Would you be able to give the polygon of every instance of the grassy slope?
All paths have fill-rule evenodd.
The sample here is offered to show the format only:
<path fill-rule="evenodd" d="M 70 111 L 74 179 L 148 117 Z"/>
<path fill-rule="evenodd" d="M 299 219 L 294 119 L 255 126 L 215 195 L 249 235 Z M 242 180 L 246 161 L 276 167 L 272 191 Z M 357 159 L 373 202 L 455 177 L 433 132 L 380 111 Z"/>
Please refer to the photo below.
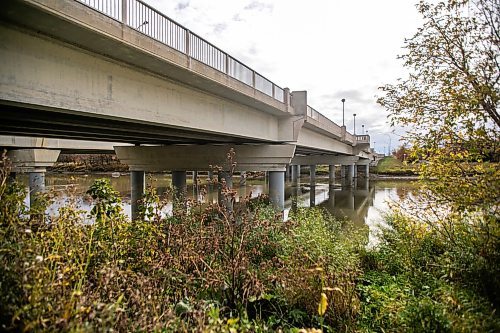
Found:
<path fill-rule="evenodd" d="M 413 175 L 417 174 L 418 165 L 406 164 L 391 156 L 387 156 L 380 160 L 375 168 L 374 172 L 378 174 L 397 175 Z"/>

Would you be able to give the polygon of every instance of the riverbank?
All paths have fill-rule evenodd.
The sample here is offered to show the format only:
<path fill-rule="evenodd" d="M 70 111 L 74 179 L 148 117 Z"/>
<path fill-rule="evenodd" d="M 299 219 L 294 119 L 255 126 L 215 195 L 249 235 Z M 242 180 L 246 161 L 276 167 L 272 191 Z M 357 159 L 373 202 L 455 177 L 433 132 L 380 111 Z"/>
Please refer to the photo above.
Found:
<path fill-rule="evenodd" d="M 376 166 L 370 168 L 371 174 L 375 174 L 380 176 L 384 176 L 407 177 L 418 176 L 418 171 L 420 166 L 417 164 L 413 164 L 401 161 L 392 156 L 386 156 L 378 162 Z"/>
<path fill-rule="evenodd" d="M 0 201 L 1 232 L 0 323 L 4 329 L 36 331 L 173 331 L 256 332 L 275 331 L 298 332 L 305 327 L 327 332 L 388 331 L 494 331 L 500 328 L 500 321 L 494 307 L 483 294 L 465 285 L 457 270 L 463 269 L 459 258 L 453 258 L 454 251 L 467 249 L 467 243 L 441 252 L 445 240 L 441 235 L 395 215 L 385 221 L 392 227 L 383 234 L 378 249 L 367 249 L 367 227 L 336 219 L 319 208 L 298 208 L 285 223 L 264 201 L 243 201 L 229 215 L 223 206 L 213 205 L 177 210 L 167 217 L 155 212 L 165 204 L 151 188 L 145 198 L 147 220 L 129 221 L 121 212 L 119 193 L 103 180 L 91 185 L 90 195 L 94 198 L 92 213 L 95 222 L 89 224 L 70 202 L 56 218 L 33 213 L 29 219 L 22 204 L 25 193 L 0 181 L 0 194 L 7 193 Z M 34 212 L 43 211 L 44 201 L 40 201 Z M 469 275 L 466 281 L 477 279 Z M 237 194 L 229 191 L 228 198 Z M 450 258 L 456 266 L 449 266 Z"/>

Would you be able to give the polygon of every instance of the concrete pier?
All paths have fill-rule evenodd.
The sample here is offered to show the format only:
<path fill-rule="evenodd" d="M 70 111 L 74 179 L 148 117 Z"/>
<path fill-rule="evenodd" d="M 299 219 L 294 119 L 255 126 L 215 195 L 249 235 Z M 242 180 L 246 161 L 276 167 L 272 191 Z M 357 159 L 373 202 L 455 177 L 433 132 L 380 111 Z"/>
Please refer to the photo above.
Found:
<path fill-rule="evenodd" d="M 186 193 L 186 171 L 172 171 L 172 186 L 174 190 L 174 201 L 184 200 Z"/>
<path fill-rule="evenodd" d="M 298 175 L 300 167 L 297 165 L 292 165 L 291 168 L 291 181 L 293 186 L 297 186 L 299 177 L 299 175 Z"/>
<path fill-rule="evenodd" d="M 314 207 L 315 205 L 315 198 L 316 176 L 316 165 L 310 165 L 310 207 Z"/>
<path fill-rule="evenodd" d="M 37 195 L 45 190 L 45 176 L 46 168 L 52 166 L 57 160 L 61 150 L 40 149 L 34 148 L 32 149 L 20 149 L 12 150 L 7 153 L 7 157 L 11 160 L 12 166 L 12 171 L 15 173 L 20 172 L 29 174 L 30 206 L 34 203 Z"/>
<path fill-rule="evenodd" d="M 329 185 L 332 186 L 335 184 L 335 165 L 329 165 Z"/>
<path fill-rule="evenodd" d="M 285 172 L 281 171 L 269 171 L 269 196 L 271 201 L 273 205 L 276 210 L 281 212 L 284 210 L 285 192 Z"/>
<path fill-rule="evenodd" d="M 315 185 L 316 179 L 316 165 L 310 165 L 310 184 L 311 186 Z"/>
<path fill-rule="evenodd" d="M 192 178 L 193 188 L 193 197 L 197 199 L 195 200 L 198 200 L 199 192 L 198 174 L 198 171 L 193 171 L 192 175 L 193 179 Z"/>
<path fill-rule="evenodd" d="M 14 182 L 15 182 L 16 178 L 16 174 L 17 176 L 16 172 L 10 172 L 8 176 L 7 181 L 10 185 L 11 184 Z"/>
<path fill-rule="evenodd" d="M 354 164 L 349 164 L 347 167 L 347 184 L 348 186 L 352 186 L 352 184 L 354 177 Z"/>
<path fill-rule="evenodd" d="M 46 169 L 44 168 L 38 168 L 31 172 L 29 172 L 29 183 L 30 207 L 32 207 L 35 202 L 37 195 L 44 192 L 45 190 L 45 175 Z"/>
<path fill-rule="evenodd" d="M 145 192 L 145 171 L 130 171 L 131 191 L 131 214 L 132 222 L 143 217 L 139 213 L 139 200 L 141 200 Z"/>

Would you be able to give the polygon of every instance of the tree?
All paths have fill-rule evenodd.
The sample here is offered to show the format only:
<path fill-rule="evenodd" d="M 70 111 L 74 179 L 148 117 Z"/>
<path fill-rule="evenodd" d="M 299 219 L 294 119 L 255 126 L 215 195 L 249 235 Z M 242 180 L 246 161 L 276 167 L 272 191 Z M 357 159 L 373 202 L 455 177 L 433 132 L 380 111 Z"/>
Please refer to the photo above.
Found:
<path fill-rule="evenodd" d="M 393 151 L 393 156 L 397 159 L 401 161 L 406 161 L 409 154 L 408 149 L 404 144 L 402 145 Z"/>
<path fill-rule="evenodd" d="M 416 5 L 425 22 L 412 38 L 405 40 L 405 53 L 400 57 L 409 73 L 407 78 L 395 84 L 388 84 L 381 88 L 385 94 L 377 101 L 390 111 L 391 125 L 403 125 L 408 131 L 406 141 L 413 150 L 413 155 L 423 156 L 428 162 L 422 165 L 422 177 L 440 180 L 429 187 L 440 198 L 451 204 L 458 211 L 477 209 L 490 213 L 498 204 L 500 186 L 498 164 L 500 156 L 500 142 L 499 138 L 500 118 L 498 111 L 500 68 L 500 0 L 450 0 L 432 4 L 422 1 Z"/>
<path fill-rule="evenodd" d="M 416 7 L 423 17 L 423 24 L 412 38 L 405 40 L 405 53 L 400 57 L 409 75 L 395 84 L 388 84 L 381 88 L 384 93 L 377 101 L 389 110 L 392 125 L 399 125 L 407 128 L 406 143 L 411 149 L 411 155 L 426 160 L 420 165 L 423 181 L 422 200 L 416 200 L 413 206 L 405 207 L 416 220 L 437 235 L 450 264 L 442 276 L 454 276 L 490 299 L 496 306 L 500 305 L 500 167 L 500 117 L 498 112 L 500 68 L 500 0 L 444 0 L 437 3 L 419 2 Z"/>

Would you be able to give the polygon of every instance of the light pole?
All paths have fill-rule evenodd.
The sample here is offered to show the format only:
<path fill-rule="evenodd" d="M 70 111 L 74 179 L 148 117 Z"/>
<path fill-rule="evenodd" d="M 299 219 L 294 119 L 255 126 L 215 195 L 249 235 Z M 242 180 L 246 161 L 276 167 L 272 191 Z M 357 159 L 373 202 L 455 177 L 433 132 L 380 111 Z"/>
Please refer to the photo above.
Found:
<path fill-rule="evenodd" d="M 344 113 L 345 115 L 344 111 L 344 108 L 345 98 L 342 98 L 341 101 L 343 105 L 342 112 L 343 110 L 343 119 L 342 126 L 345 126 L 345 123 L 344 118 L 345 120 Z"/>
<path fill-rule="evenodd" d="M 356 135 L 356 128 L 355 121 L 356 115 L 354 112 L 353 116 L 354 120 L 354 125 L 353 123 L 354 127 L 353 131 L 354 133 L 352 134 Z"/>
<path fill-rule="evenodd" d="M 364 129 L 365 125 L 363 123 L 362 126 L 362 132 L 363 136 L 365 133 Z"/>
<path fill-rule="evenodd" d="M 384 135 L 388 136 L 389 140 L 388 150 L 388 154 L 390 157 L 391 151 L 390 153 L 391 149 L 391 136 L 388 134 L 386 134 Z"/>

